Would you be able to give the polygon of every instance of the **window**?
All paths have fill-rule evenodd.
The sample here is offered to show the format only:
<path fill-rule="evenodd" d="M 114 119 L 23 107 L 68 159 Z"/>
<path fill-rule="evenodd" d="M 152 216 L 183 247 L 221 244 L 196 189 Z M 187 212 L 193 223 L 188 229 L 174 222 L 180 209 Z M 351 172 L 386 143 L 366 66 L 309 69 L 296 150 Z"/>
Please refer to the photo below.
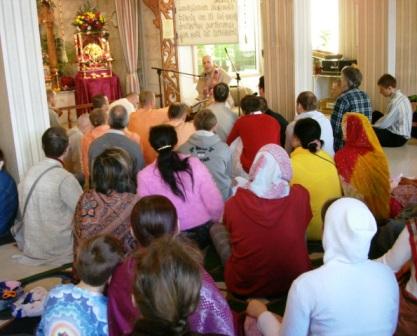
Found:
<path fill-rule="evenodd" d="M 335 53 L 339 52 L 339 1 L 331 0 L 311 0 L 311 22 L 312 50 L 321 50 Z"/>
<path fill-rule="evenodd" d="M 230 61 L 226 54 L 225 48 L 241 77 L 241 85 L 246 86 L 255 91 L 257 90 L 258 77 L 261 72 L 261 51 L 260 18 L 260 5 L 259 0 L 238 0 L 238 15 L 239 43 L 235 44 L 199 45 L 194 47 L 194 58 L 195 72 L 202 73 L 203 71 L 201 60 L 204 55 L 211 55 L 215 64 L 222 68 L 235 79 L 234 71 Z M 231 85 L 235 85 L 235 81 L 232 81 Z"/>

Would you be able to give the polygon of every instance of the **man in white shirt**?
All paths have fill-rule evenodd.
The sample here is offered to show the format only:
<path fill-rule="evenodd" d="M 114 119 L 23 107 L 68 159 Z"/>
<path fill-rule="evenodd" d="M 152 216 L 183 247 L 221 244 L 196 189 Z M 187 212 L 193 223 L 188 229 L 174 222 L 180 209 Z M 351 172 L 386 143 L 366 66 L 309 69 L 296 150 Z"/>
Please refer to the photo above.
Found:
<path fill-rule="evenodd" d="M 398 147 L 402 146 L 410 139 L 412 124 L 412 108 L 409 99 L 396 88 L 397 83 L 395 78 L 389 74 L 385 74 L 378 80 L 378 84 L 380 92 L 384 97 L 389 97 L 390 101 L 387 108 L 387 114 L 375 122 L 374 127 L 375 132 L 380 142 L 381 146 L 386 147 Z"/>
<path fill-rule="evenodd" d="M 131 92 L 124 98 L 119 99 L 112 102 L 109 107 L 109 110 L 113 108 L 114 106 L 119 105 L 123 106 L 126 110 L 128 114 L 129 117 L 131 113 L 135 112 L 138 107 L 139 101 L 139 96 L 136 92 Z"/>
<path fill-rule="evenodd" d="M 322 113 L 316 110 L 317 108 L 317 99 L 313 92 L 309 91 L 304 91 L 298 95 L 296 102 L 297 115 L 294 120 L 288 125 L 286 129 L 286 133 L 285 148 L 288 153 L 291 153 L 293 149 L 291 145 L 291 141 L 295 124 L 298 120 L 306 118 L 311 118 L 315 120 L 319 123 L 321 130 L 321 139 L 324 142 L 323 149 L 325 151 L 332 157 L 334 156 L 334 150 L 333 146 L 334 140 L 332 127 L 329 119 Z"/>
<path fill-rule="evenodd" d="M 259 309 L 259 305 L 248 307 L 247 313 L 257 318 L 257 325 L 262 334 L 266 336 L 346 335 L 389 336 L 394 334 L 397 324 L 399 305 L 399 288 L 394 273 L 385 265 L 368 259 L 368 254 L 371 241 L 377 230 L 376 222 L 372 214 L 365 204 L 355 198 L 342 198 L 332 202 L 325 215 L 323 239 L 324 257 L 324 265 L 314 270 L 304 273 L 295 280 L 290 289 L 282 322 L 278 321 L 270 312 Z"/>

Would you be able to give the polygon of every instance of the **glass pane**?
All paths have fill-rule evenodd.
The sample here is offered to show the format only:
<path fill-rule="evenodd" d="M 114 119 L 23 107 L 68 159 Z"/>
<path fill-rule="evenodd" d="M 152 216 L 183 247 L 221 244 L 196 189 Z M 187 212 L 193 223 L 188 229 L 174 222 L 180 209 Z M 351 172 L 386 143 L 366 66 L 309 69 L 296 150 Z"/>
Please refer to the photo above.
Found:
<path fill-rule="evenodd" d="M 320 50 L 338 53 L 339 45 L 339 1 L 335 0 L 311 0 L 311 15 L 312 49 L 315 50 Z"/>

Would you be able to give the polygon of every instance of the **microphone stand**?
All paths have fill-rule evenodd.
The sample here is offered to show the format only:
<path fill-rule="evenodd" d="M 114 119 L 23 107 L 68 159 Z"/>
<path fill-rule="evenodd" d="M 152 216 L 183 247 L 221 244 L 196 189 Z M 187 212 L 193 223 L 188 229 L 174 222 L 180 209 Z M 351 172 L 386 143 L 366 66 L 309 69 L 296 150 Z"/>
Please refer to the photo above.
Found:
<path fill-rule="evenodd" d="M 159 89 L 160 102 L 160 106 L 162 109 L 163 105 L 162 87 L 161 76 L 162 72 L 169 72 L 177 74 L 190 76 L 192 77 L 196 77 L 201 78 L 206 76 L 202 75 L 198 75 L 190 73 L 182 72 L 170 69 L 166 69 L 157 67 L 153 67 L 150 69 L 156 70 L 158 75 Z"/>
<path fill-rule="evenodd" d="M 240 83 L 239 85 L 241 78 L 239 72 L 237 71 L 235 66 L 228 52 L 227 48 L 223 49 L 225 50 L 226 55 L 229 60 L 231 64 L 232 68 L 236 75 L 236 79 L 237 85 L 236 84 L 237 90 L 238 109 L 238 113 L 239 117 L 241 115 L 240 98 Z"/>

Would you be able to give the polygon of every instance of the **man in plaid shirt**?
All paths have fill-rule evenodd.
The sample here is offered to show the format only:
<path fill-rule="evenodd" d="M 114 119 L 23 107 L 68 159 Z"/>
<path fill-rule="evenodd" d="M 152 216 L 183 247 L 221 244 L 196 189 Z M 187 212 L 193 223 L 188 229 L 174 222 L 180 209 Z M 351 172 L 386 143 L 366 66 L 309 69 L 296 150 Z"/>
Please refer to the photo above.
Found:
<path fill-rule="evenodd" d="M 331 116 L 331 120 L 334 136 L 334 150 L 336 151 L 343 147 L 343 142 L 342 121 L 343 117 L 346 112 L 356 112 L 361 113 L 368 117 L 371 122 L 372 110 L 370 99 L 366 93 L 358 89 L 362 80 L 362 75 L 358 68 L 347 66 L 342 69 L 341 77 L 343 93 L 337 98 L 334 110 Z"/>

